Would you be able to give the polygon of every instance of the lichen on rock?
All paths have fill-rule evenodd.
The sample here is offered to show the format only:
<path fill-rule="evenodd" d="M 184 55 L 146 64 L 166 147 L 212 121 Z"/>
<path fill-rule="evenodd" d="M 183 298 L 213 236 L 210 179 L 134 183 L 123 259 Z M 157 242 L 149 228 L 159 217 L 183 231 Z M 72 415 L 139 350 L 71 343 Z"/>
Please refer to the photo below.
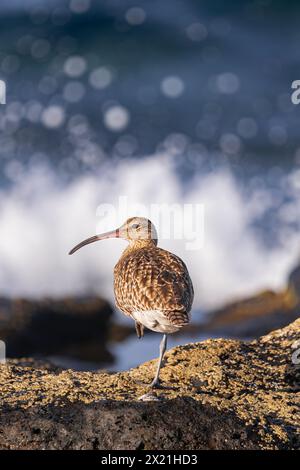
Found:
<path fill-rule="evenodd" d="M 217 339 L 180 346 L 168 351 L 161 374 L 163 388 L 157 390 L 153 401 L 140 401 L 139 397 L 148 390 L 144 384 L 151 381 L 156 363 L 154 360 L 128 371 L 114 374 L 63 370 L 46 363 L 29 359 L 15 359 L 0 367 L 0 448 L 5 449 L 173 449 L 296 449 L 300 447 L 300 407 L 299 366 L 292 363 L 293 345 L 300 336 L 300 318 L 290 325 L 251 342 Z"/>

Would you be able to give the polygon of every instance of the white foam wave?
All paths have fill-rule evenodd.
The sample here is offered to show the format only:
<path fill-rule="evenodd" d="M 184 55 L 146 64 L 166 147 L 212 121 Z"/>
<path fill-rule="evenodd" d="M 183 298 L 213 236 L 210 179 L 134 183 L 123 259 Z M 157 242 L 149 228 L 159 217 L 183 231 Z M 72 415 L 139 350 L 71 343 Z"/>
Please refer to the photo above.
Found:
<path fill-rule="evenodd" d="M 61 184 L 55 173 L 46 166 L 31 168 L 12 188 L 0 191 L 0 295 L 53 296 L 93 293 L 99 293 L 113 300 L 112 276 L 113 267 L 126 243 L 120 240 L 109 240 L 87 247 L 71 257 L 66 254 L 76 243 L 102 229 L 106 230 L 114 222 L 108 217 L 105 221 L 97 220 L 96 211 L 99 204 L 108 203 L 117 204 L 119 196 L 126 195 L 131 204 L 141 203 L 147 206 L 154 203 L 165 204 L 202 203 L 205 208 L 205 237 L 203 247 L 196 251 L 187 251 L 184 240 L 162 240 L 161 246 L 181 256 L 189 267 L 195 288 L 195 308 L 213 308 L 236 297 L 249 294 L 263 288 L 279 288 L 284 285 L 289 271 L 298 256 L 299 237 L 296 230 L 287 230 L 284 223 L 277 229 L 281 231 L 281 244 L 275 247 L 266 247 L 251 224 L 258 215 L 262 214 L 271 203 L 271 196 L 266 190 L 261 198 L 255 191 L 250 199 L 245 197 L 244 192 L 230 173 L 224 170 L 195 178 L 188 188 L 183 188 L 168 158 L 164 155 L 156 155 L 137 161 L 123 161 L 94 176 L 84 176 L 67 185 Z"/>

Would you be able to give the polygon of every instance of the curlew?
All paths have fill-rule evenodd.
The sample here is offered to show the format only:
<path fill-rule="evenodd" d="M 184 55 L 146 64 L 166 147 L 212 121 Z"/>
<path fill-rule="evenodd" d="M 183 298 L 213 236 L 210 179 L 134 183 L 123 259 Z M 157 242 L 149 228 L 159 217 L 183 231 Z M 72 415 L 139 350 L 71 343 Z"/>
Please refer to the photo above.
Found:
<path fill-rule="evenodd" d="M 144 327 L 163 334 L 160 346 L 160 352 L 155 376 L 150 386 L 152 388 L 160 386 L 159 375 L 167 343 L 167 335 L 176 332 L 190 322 L 190 313 L 194 296 L 193 287 L 186 265 L 178 256 L 157 246 L 157 233 L 155 227 L 147 218 L 134 217 L 129 219 L 118 229 L 88 238 L 74 247 L 68 254 L 72 254 L 82 247 L 93 242 L 109 238 L 121 238 L 127 240 L 129 244 L 114 268 L 114 290 L 117 307 L 127 316 L 131 317 L 135 322 L 136 331 L 139 338 L 143 337 Z"/>

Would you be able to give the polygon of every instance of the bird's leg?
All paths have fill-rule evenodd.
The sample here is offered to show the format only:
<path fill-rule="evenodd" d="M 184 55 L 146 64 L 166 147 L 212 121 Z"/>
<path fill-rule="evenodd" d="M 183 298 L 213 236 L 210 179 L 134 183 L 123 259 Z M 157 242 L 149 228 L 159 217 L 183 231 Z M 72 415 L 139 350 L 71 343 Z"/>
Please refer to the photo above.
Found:
<path fill-rule="evenodd" d="M 150 385 L 151 388 L 154 388 L 159 386 L 159 375 L 163 359 L 164 354 L 166 350 L 167 344 L 167 334 L 164 334 L 160 344 L 160 349 L 159 347 L 160 353 L 160 354 L 157 368 L 155 377 L 151 384 Z"/>
<path fill-rule="evenodd" d="M 144 336 L 144 329 L 143 325 L 136 321 L 135 323 L 135 327 L 137 335 L 139 339 Z"/>

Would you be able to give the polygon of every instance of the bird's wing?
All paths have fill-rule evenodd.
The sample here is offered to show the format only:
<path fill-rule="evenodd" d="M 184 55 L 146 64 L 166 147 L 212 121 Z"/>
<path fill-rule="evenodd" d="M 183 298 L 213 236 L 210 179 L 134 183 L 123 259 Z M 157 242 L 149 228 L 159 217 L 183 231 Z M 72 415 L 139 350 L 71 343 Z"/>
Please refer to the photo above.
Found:
<path fill-rule="evenodd" d="M 156 247 L 152 249 L 141 249 L 134 252 L 120 260 L 115 269 L 115 292 L 117 305 L 122 311 L 128 315 L 135 311 L 159 310 L 165 314 L 173 324 L 181 324 L 188 323 L 188 314 L 191 309 L 193 298 L 193 286 L 186 267 L 183 261 L 175 255 L 165 250 Z"/>

